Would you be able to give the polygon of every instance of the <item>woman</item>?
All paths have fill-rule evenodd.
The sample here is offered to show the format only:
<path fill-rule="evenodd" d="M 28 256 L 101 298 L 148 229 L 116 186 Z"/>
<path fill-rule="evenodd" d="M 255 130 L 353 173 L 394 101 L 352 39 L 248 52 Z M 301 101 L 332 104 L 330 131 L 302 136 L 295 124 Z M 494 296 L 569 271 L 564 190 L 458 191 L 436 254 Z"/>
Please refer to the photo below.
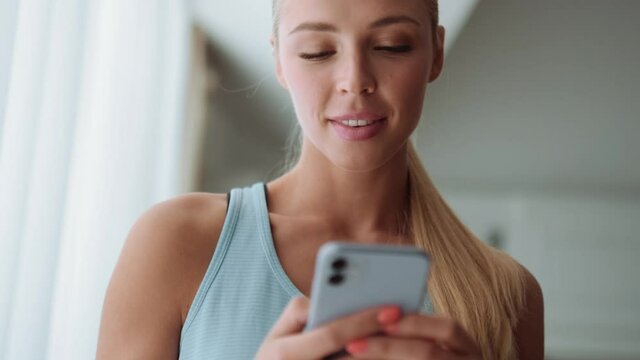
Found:
<path fill-rule="evenodd" d="M 531 274 L 505 254 L 485 245 L 465 228 L 446 205 L 424 171 L 409 140 L 419 121 L 428 83 L 439 77 L 443 64 L 444 29 L 438 25 L 437 0 L 275 0 L 274 5 L 274 30 L 272 39 L 278 80 L 290 93 L 303 134 L 299 160 L 291 170 L 269 184 L 234 190 L 228 196 L 216 194 L 189 194 L 155 206 L 140 218 L 130 233 L 106 295 L 97 358 L 204 358 L 319 359 L 346 348 L 349 357 L 375 359 L 543 359 L 543 307 L 541 289 Z M 422 314 L 402 314 L 394 307 L 368 309 L 310 332 L 301 333 L 306 320 L 315 253 L 322 244 L 333 239 L 348 239 L 353 242 L 414 244 L 429 253 L 434 261 L 427 288 L 431 309 Z"/>

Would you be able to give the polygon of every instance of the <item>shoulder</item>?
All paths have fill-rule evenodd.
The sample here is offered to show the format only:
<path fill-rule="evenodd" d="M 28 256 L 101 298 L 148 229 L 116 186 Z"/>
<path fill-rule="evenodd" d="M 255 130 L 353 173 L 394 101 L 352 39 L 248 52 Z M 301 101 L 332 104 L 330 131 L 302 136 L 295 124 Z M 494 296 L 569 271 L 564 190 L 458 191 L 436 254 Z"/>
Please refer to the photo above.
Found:
<path fill-rule="evenodd" d="M 154 205 L 142 214 L 131 228 L 122 251 L 120 262 L 130 257 L 144 257 L 143 264 L 153 265 L 155 260 L 162 260 L 163 264 L 162 268 L 170 268 L 172 264 L 185 258 L 198 253 L 205 247 L 210 247 L 216 243 L 226 215 L 226 209 L 227 199 L 225 194 L 215 194 L 195 193 L 180 196 Z M 167 264 L 166 260 L 173 260 Z"/>
<path fill-rule="evenodd" d="M 198 240 L 201 235 L 211 235 L 210 231 L 221 228 L 226 215 L 227 199 L 226 194 L 193 193 L 184 195 L 156 204 L 143 213 L 134 224 L 128 236 L 126 245 L 155 245 L 151 247 L 159 250 L 169 247 L 176 247 L 192 245 L 192 239 Z"/>
<path fill-rule="evenodd" d="M 508 254 L 500 250 L 488 247 L 492 263 L 497 266 L 494 270 L 500 269 L 500 280 L 493 285 L 498 285 L 496 289 L 504 296 L 503 300 L 507 306 L 515 343 L 520 360 L 542 360 L 544 356 L 544 305 L 542 289 L 534 275 L 525 267 Z"/>
<path fill-rule="evenodd" d="M 181 226 L 185 225 L 198 226 L 198 220 L 205 218 L 209 218 L 211 214 L 224 215 L 226 211 L 227 199 L 227 194 L 199 193 L 190 193 L 167 200 L 154 205 L 142 214 L 134 226 L 134 230 L 140 225 L 145 225 L 151 223 L 152 225 L 169 226 L 176 225 Z M 158 223 L 157 224 L 157 220 L 162 220 Z"/>
<path fill-rule="evenodd" d="M 115 358 L 123 356 L 159 358 L 177 354 L 180 332 L 189 307 L 211 259 L 226 216 L 227 194 L 194 193 L 177 197 L 152 206 L 140 216 L 129 232 L 105 295 L 98 347 L 98 358 Z"/>
<path fill-rule="evenodd" d="M 523 266 L 521 266 L 525 291 L 524 296 L 524 305 L 520 314 L 516 328 L 515 333 L 516 340 L 521 360 L 536 360 L 544 358 L 544 305 L 542 289 L 534 276 Z"/>
<path fill-rule="evenodd" d="M 181 303 L 183 317 L 185 316 L 192 299 L 213 255 L 226 216 L 227 194 L 192 193 L 174 198 L 152 206 L 136 221 L 129 234 L 122 252 L 122 257 L 129 256 L 143 261 L 142 265 L 148 266 L 150 270 L 163 275 L 159 280 L 159 287 L 166 284 L 178 296 Z M 167 281 L 171 279 L 175 282 Z"/>

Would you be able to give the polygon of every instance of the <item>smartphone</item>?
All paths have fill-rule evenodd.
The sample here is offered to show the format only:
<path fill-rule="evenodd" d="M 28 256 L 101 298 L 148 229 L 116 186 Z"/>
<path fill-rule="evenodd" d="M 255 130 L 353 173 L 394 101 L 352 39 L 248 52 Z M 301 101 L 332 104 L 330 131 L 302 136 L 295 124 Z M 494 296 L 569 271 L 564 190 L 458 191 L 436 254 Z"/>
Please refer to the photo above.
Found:
<path fill-rule="evenodd" d="M 426 253 L 417 248 L 409 246 L 363 244 L 347 242 L 329 242 L 321 247 L 317 255 L 314 275 L 311 292 L 311 307 L 305 330 L 310 330 L 333 320 L 368 308 L 386 305 L 394 305 L 399 306 L 403 314 L 420 312 L 425 299 L 427 280 L 430 261 Z"/>

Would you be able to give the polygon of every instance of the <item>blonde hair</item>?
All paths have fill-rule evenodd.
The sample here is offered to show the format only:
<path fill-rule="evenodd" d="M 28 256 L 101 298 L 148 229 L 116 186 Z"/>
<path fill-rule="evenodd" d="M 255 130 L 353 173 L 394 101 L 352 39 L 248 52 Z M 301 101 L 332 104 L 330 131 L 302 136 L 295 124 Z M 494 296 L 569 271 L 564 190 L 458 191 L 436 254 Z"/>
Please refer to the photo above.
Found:
<path fill-rule="evenodd" d="M 409 223 L 410 233 L 416 245 L 430 254 L 433 264 L 428 284 L 428 289 L 436 313 L 446 314 L 457 320 L 472 336 L 481 348 L 484 359 L 517 359 L 517 353 L 514 330 L 525 301 L 524 273 L 522 267 L 507 254 L 491 247 L 479 240 L 456 216 L 438 192 L 420 161 L 413 145 L 409 144 L 408 154 L 409 170 Z"/>
<path fill-rule="evenodd" d="M 459 322 L 474 339 L 481 349 L 484 360 L 509 360 L 518 358 L 514 331 L 525 302 L 525 276 L 523 268 L 507 254 L 491 247 L 478 239 L 457 217 L 438 192 L 422 164 L 412 143 L 407 144 L 408 168 L 408 185 L 409 207 L 406 214 L 408 236 L 413 239 L 415 245 L 431 255 L 432 265 L 428 285 L 428 291 L 436 313 L 449 316 Z M 291 169 L 299 159 L 301 139 L 299 134 L 291 139 L 286 168 Z M 427 0 L 434 29 L 438 23 L 438 0 Z M 279 9 L 281 0 L 273 0 L 274 35 L 277 39 L 277 28 L 279 21 Z"/>

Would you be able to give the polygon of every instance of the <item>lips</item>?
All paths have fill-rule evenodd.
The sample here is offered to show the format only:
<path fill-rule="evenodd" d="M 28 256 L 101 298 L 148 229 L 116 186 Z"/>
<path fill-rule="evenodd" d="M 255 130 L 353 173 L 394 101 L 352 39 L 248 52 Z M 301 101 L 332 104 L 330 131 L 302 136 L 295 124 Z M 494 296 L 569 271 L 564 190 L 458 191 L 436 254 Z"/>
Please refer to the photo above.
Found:
<path fill-rule="evenodd" d="M 369 125 L 357 127 L 352 127 L 345 125 L 339 121 L 329 121 L 332 127 L 338 136 L 344 140 L 351 141 L 362 141 L 370 139 L 376 136 L 383 130 L 386 125 L 386 118 L 383 118 L 372 121 Z"/>

